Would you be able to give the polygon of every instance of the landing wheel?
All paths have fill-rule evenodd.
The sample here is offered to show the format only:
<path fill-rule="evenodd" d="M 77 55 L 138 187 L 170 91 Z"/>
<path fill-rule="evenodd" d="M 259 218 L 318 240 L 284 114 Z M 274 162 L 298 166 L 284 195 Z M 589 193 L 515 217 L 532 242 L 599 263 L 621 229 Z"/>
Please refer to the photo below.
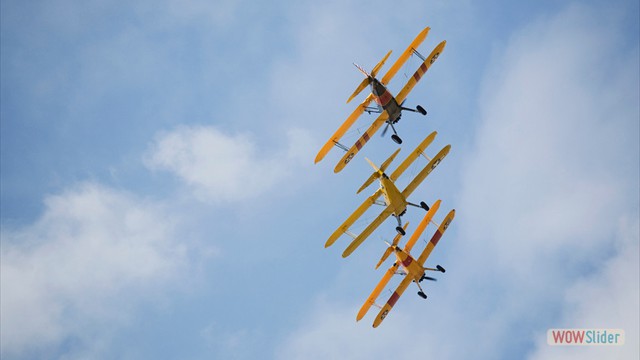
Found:
<path fill-rule="evenodd" d="M 439 265 L 436 265 L 436 269 L 441 272 L 444 273 L 445 273 L 445 269 Z"/>
<path fill-rule="evenodd" d="M 391 136 L 392 140 L 398 144 L 402 144 L 402 140 L 401 139 L 398 135 L 395 134 Z"/>
<path fill-rule="evenodd" d="M 404 236 L 406 233 L 404 229 L 402 227 L 398 226 L 397 228 L 396 226 L 396 230 L 400 235 Z"/>
<path fill-rule="evenodd" d="M 426 115 L 427 113 L 427 111 L 421 106 L 419 104 L 416 108 L 417 111 L 423 115 Z"/>
<path fill-rule="evenodd" d="M 421 291 L 420 290 L 417 294 L 424 299 L 427 299 L 427 295 L 425 294 Z"/>
<path fill-rule="evenodd" d="M 425 202 L 421 202 L 420 205 L 424 210 L 429 211 L 430 208 L 429 207 Z"/>

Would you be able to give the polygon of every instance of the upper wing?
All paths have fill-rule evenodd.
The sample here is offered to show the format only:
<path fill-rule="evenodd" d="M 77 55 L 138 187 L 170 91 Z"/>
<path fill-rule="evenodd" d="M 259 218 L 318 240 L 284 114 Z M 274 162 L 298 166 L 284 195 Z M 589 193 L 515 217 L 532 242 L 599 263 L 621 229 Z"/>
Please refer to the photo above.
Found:
<path fill-rule="evenodd" d="M 404 250 L 406 253 L 410 253 L 412 248 L 423 232 L 439 208 L 441 201 L 440 199 L 433 203 L 431 207 L 422 220 L 418 225 L 418 226 L 406 244 Z"/>
<path fill-rule="evenodd" d="M 409 285 L 413 279 L 412 277 L 406 276 L 399 285 L 395 291 L 391 296 L 387 302 L 382 308 L 374 321 L 373 326 L 375 329 L 383 321 L 395 304 L 400 297 Z"/>
<path fill-rule="evenodd" d="M 434 131 L 425 138 L 412 153 L 410 153 L 407 157 L 394 171 L 391 175 L 390 179 L 395 182 L 401 175 L 417 158 L 421 154 L 423 154 L 424 150 L 429 146 L 436 136 L 438 132 Z"/>
<path fill-rule="evenodd" d="M 442 41 L 430 54 L 416 71 L 403 88 L 396 97 L 396 102 L 401 103 L 404 101 L 415 85 L 438 57 L 443 50 L 446 44 L 446 41 Z"/>
<path fill-rule="evenodd" d="M 388 217 L 394 212 L 391 206 L 387 206 L 383 212 L 362 231 L 350 244 L 345 250 L 342 255 L 342 257 L 346 257 L 350 255 L 372 232 Z"/>
<path fill-rule="evenodd" d="M 378 284 L 374 289 L 368 298 L 362 306 L 359 312 L 358 312 L 356 320 L 358 321 L 363 318 L 369 309 L 375 302 L 375 301 L 383 289 L 384 289 L 391 278 L 395 273 L 398 267 L 398 263 L 395 263 L 386 271 L 381 280 Z"/>
<path fill-rule="evenodd" d="M 325 244 L 325 248 L 331 246 L 342 234 L 346 232 L 353 223 L 373 204 L 382 193 L 382 189 L 378 189 L 375 193 L 364 201 L 345 221 L 339 228 L 334 231 Z"/>
<path fill-rule="evenodd" d="M 410 183 L 405 189 L 402 193 L 405 198 L 408 198 L 410 195 L 419 185 L 437 166 L 448 153 L 451 147 L 450 145 L 446 145 L 427 165 Z"/>
<path fill-rule="evenodd" d="M 388 118 L 387 112 L 383 111 L 379 116 L 373 123 L 358 140 L 347 152 L 338 163 L 335 168 L 333 172 L 337 173 L 343 169 L 359 151 L 370 139 L 373 134 L 383 125 Z"/>
<path fill-rule="evenodd" d="M 366 107 L 370 104 L 373 99 L 373 94 L 369 94 L 369 96 L 359 105 L 356 108 L 352 113 L 325 144 L 321 149 L 317 155 L 315 159 L 315 163 L 317 163 L 323 159 L 324 157 L 330 150 L 341 138 L 346 132 L 353 124 L 356 120 L 364 111 Z"/>
<path fill-rule="evenodd" d="M 397 72 L 404 64 L 411 55 L 414 49 L 417 49 L 426 37 L 430 29 L 431 28 L 427 27 L 421 31 L 412 42 L 400 56 L 384 76 L 381 81 L 383 84 L 387 85 Z"/>
<path fill-rule="evenodd" d="M 455 210 L 451 210 L 445 218 L 445 219 L 441 224 L 438 229 L 429 242 L 417 260 L 417 261 L 422 267 L 429 256 L 431 252 L 436 245 L 452 221 L 455 216 Z"/>

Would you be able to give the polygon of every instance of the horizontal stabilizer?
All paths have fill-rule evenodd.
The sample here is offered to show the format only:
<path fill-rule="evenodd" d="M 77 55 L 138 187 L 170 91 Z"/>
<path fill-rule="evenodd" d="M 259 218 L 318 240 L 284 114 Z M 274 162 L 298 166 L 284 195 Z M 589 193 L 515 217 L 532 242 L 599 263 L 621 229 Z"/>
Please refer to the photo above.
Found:
<path fill-rule="evenodd" d="M 395 236 L 395 237 L 392 244 L 389 245 L 385 251 L 385 252 L 375 267 L 375 269 L 378 269 L 381 264 L 385 262 L 388 257 L 393 251 L 393 247 L 398 245 L 398 244 L 400 240 L 403 235 L 399 233 Z M 408 226 L 409 222 L 406 222 L 403 227 L 403 230 L 407 231 L 406 230 Z"/>
<path fill-rule="evenodd" d="M 348 98 L 347 103 L 348 103 L 354 98 L 370 83 L 371 79 L 375 77 L 378 72 L 384 64 L 392 52 L 390 50 L 385 56 L 373 69 L 369 75 L 363 68 L 354 63 L 354 64 L 366 77 L 358 86 L 352 95 Z"/>
<path fill-rule="evenodd" d="M 371 77 L 375 78 L 377 74 L 384 64 L 392 52 L 393 51 L 389 51 L 381 61 L 375 66 L 371 72 Z"/>
<path fill-rule="evenodd" d="M 380 176 L 379 172 L 385 173 L 384 172 L 394 159 L 401 149 L 399 148 L 381 165 L 380 169 L 376 169 L 375 165 L 372 165 L 376 171 L 372 173 L 372 174 L 358 190 L 357 193 L 359 193 L 363 190 L 367 188 L 375 180 Z"/>
<path fill-rule="evenodd" d="M 367 77 L 360 83 L 352 95 L 348 98 L 347 103 L 348 103 L 360 93 L 369 83 L 369 78 Z"/>

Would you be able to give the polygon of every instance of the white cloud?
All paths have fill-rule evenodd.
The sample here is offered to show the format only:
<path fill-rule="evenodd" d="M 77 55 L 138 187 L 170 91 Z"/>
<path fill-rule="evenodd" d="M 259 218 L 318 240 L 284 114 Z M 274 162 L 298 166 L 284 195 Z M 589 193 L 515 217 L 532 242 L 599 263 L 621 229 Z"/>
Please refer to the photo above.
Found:
<path fill-rule="evenodd" d="M 158 289 L 172 280 L 182 277 L 186 268 L 187 248 L 173 239 L 176 222 L 161 206 L 138 199 L 131 195 L 93 184 L 87 183 L 59 195 L 47 197 L 45 213 L 35 223 L 19 229 L 2 231 L 1 268 L 2 290 L 1 295 L 2 357 L 66 351 L 62 347 L 67 340 L 75 344 L 73 352 L 83 352 L 106 346 L 114 328 L 126 325 L 136 304 L 150 300 L 159 294 Z"/>
<path fill-rule="evenodd" d="M 614 347 L 551 347 L 546 344 L 546 331 L 539 332 L 537 346 L 529 359 L 564 359 L 569 358 L 592 359 L 636 359 L 640 357 L 640 349 L 638 345 L 640 309 L 640 294 L 637 287 L 640 282 L 640 249 L 638 241 L 639 226 L 637 214 L 634 219 L 624 219 L 620 222 L 619 229 L 615 242 L 617 255 L 598 265 L 599 271 L 591 276 L 580 278 L 566 290 L 563 307 L 563 316 L 551 328 L 593 328 L 624 329 L 626 342 L 624 346 Z"/>
<path fill-rule="evenodd" d="M 276 187 L 279 181 L 291 175 L 304 160 L 310 163 L 310 152 L 313 145 L 305 131 L 296 129 L 290 130 L 287 134 L 287 148 L 267 151 L 258 148 L 250 135 L 243 134 L 227 135 L 214 127 L 196 126 L 194 127 L 181 127 L 173 131 L 159 135 L 145 159 L 147 166 L 156 170 L 165 170 L 176 174 L 193 192 L 199 200 L 216 203 L 238 201 L 254 198 Z"/>
<path fill-rule="evenodd" d="M 561 320 L 568 326 L 621 324 L 628 332 L 629 352 L 637 351 L 638 305 L 638 231 L 636 221 L 621 227 L 624 222 L 638 217 L 638 48 L 627 49 L 620 39 L 619 14 L 582 5 L 572 6 L 553 16 L 538 19 L 511 37 L 504 51 L 499 53 L 485 77 L 475 147 L 466 157 L 454 226 L 458 234 L 447 246 L 448 271 L 437 291 L 448 300 L 430 300 L 429 310 L 416 311 L 416 303 L 408 300 L 394 308 L 393 317 L 413 316 L 396 331 L 410 334 L 411 339 L 377 338 L 360 339 L 359 330 L 343 331 L 344 323 L 335 321 L 334 314 L 326 314 L 327 319 L 311 319 L 290 337 L 283 347 L 293 355 L 322 350 L 308 339 L 334 339 L 334 333 L 343 335 L 338 344 L 353 344 L 346 354 L 367 353 L 368 349 L 400 348 L 408 353 L 420 349 L 450 358 L 520 358 L 533 349 L 544 357 L 549 353 L 540 348 L 540 334 Z M 320 306 L 314 311 L 355 316 L 355 310 L 336 305 L 328 310 Z M 608 295 L 611 306 L 601 307 Z M 381 327 L 394 327 L 386 321 Z"/>
<path fill-rule="evenodd" d="M 371 359 L 394 358 L 404 359 L 415 358 L 439 358 L 441 354 L 435 353 L 432 345 L 433 338 L 428 335 L 428 331 L 421 330 L 413 325 L 415 320 L 410 314 L 401 311 L 393 313 L 393 321 L 390 317 L 383 325 L 376 329 L 372 328 L 370 315 L 357 324 L 355 318 L 358 308 L 322 298 L 315 303 L 312 312 L 305 317 L 305 324 L 287 338 L 283 346 L 277 350 L 275 357 L 279 359 Z M 408 334 L 413 338 L 420 338 L 418 347 L 415 343 L 408 343 Z M 370 311 L 375 314 L 375 307 Z"/>

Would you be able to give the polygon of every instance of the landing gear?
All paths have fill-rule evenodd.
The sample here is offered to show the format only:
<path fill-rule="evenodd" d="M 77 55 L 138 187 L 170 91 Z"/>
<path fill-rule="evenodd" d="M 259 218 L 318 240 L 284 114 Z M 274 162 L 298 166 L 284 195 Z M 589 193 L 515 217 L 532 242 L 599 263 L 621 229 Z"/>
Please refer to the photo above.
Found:
<path fill-rule="evenodd" d="M 422 106 L 418 105 L 416 108 L 417 112 L 418 112 L 423 115 L 423 116 L 427 114 L 427 112 Z"/>
<path fill-rule="evenodd" d="M 419 282 L 422 282 L 423 280 L 436 281 L 437 281 L 437 279 L 432 277 L 427 276 L 423 274 L 423 276 L 421 278 Z"/>
<path fill-rule="evenodd" d="M 420 201 L 420 205 L 424 210 L 429 211 L 430 208 L 429 207 L 423 200 L 421 203 Z"/>
<path fill-rule="evenodd" d="M 419 291 L 417 294 L 424 299 L 427 299 L 427 295 L 422 291 Z"/>
<path fill-rule="evenodd" d="M 402 144 L 402 140 L 401 139 L 397 134 L 394 134 L 391 136 L 392 140 L 398 144 Z"/>
<path fill-rule="evenodd" d="M 441 272 L 444 273 L 445 273 L 445 269 L 439 265 L 436 265 L 436 269 Z"/>
<path fill-rule="evenodd" d="M 396 216 L 395 214 L 394 217 L 395 217 L 397 221 L 397 225 L 396 230 L 400 235 L 404 236 L 406 233 L 402 226 L 402 223 L 400 217 L 403 214 Z"/>

